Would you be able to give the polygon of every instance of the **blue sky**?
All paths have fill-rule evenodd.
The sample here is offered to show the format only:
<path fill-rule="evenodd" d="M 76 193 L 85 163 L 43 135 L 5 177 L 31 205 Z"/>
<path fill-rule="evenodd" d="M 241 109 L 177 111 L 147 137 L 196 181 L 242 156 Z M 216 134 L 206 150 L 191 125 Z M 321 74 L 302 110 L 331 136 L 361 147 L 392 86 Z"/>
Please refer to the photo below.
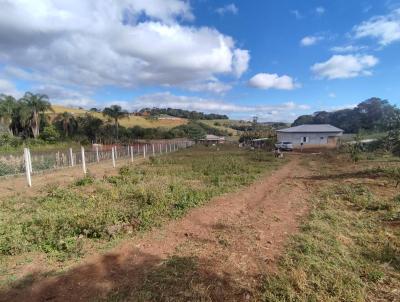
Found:
<path fill-rule="evenodd" d="M 296 116 L 320 110 L 333 110 L 352 106 L 372 96 L 382 97 L 400 106 L 400 1 L 357 0 L 319 1 L 275 1 L 147 0 L 98 1 L 20 0 L 0 0 L 0 92 L 19 96 L 26 90 L 48 94 L 54 103 L 86 107 L 103 107 L 117 102 L 130 111 L 146 106 L 171 107 L 228 114 L 232 118 L 250 119 L 254 114 L 264 121 L 292 121 Z"/>

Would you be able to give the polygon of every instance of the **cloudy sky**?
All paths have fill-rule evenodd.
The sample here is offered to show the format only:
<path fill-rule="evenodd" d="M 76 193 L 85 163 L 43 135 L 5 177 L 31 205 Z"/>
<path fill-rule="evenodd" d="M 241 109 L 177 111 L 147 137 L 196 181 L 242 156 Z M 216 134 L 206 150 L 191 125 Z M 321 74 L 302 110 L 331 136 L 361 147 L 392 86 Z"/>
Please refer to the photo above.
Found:
<path fill-rule="evenodd" d="M 53 103 L 86 107 L 101 107 L 116 103 L 132 111 L 145 106 L 170 107 L 228 114 L 231 118 L 249 118 L 254 115 L 265 121 L 290 121 L 300 114 L 349 107 L 372 96 L 384 98 L 400 106 L 400 1 L 388 0 L 289 1 L 239 0 L 235 1 L 185 0 L 0 0 L 0 92 L 17 96 L 28 90 L 49 95 Z"/>

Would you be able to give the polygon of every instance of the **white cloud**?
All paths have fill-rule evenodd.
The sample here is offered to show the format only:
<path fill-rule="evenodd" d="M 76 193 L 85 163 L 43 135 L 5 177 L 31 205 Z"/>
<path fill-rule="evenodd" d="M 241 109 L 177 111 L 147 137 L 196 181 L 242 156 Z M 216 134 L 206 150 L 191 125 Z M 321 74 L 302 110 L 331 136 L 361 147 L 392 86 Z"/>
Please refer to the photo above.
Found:
<path fill-rule="evenodd" d="M 335 55 L 325 62 L 319 63 L 314 64 L 311 69 L 318 77 L 323 78 L 333 79 L 346 78 L 351 78 L 364 75 L 371 75 L 372 73 L 370 69 L 375 66 L 378 62 L 377 58 L 371 55 Z"/>
<path fill-rule="evenodd" d="M 249 85 L 256 88 L 265 89 L 272 89 L 291 90 L 297 88 L 299 85 L 295 83 L 295 82 L 291 77 L 286 75 L 278 76 L 277 74 L 259 73 L 252 77 L 249 81 Z"/>
<path fill-rule="evenodd" d="M 339 53 L 344 53 L 357 52 L 361 50 L 363 50 L 367 48 L 366 46 L 358 46 L 352 45 L 349 45 L 345 46 L 339 46 L 333 47 L 332 46 L 331 51 Z"/>
<path fill-rule="evenodd" d="M 248 69 L 248 64 L 250 60 L 250 55 L 248 51 L 246 50 L 239 49 L 235 49 L 234 51 L 233 60 L 233 71 L 236 76 L 239 77 Z"/>
<path fill-rule="evenodd" d="M 209 79 L 224 75 L 241 76 L 247 69 L 250 56 L 247 50 L 237 48 L 233 39 L 212 28 L 191 26 L 180 23 L 182 19 L 189 21 L 194 18 L 188 1 L 176 0 L 150 0 L 92 1 L 71 0 L 67 2 L 55 0 L 2 0 L 0 15 L 0 63 L 6 66 L 6 70 L 23 75 L 27 80 L 54 85 L 76 85 L 82 87 L 100 87 L 106 85 L 125 87 L 135 87 L 141 85 L 188 87 L 194 83 L 208 83 Z"/>
<path fill-rule="evenodd" d="M 191 91 L 200 92 L 202 91 L 206 92 L 210 92 L 218 94 L 223 94 L 232 89 L 232 85 L 221 82 L 216 79 L 210 79 L 212 80 L 206 82 L 194 83 L 188 86 L 187 89 Z"/>
<path fill-rule="evenodd" d="M 290 119 L 289 116 L 292 111 L 299 111 L 308 110 L 310 107 L 304 104 L 297 104 L 293 102 L 287 102 L 280 104 L 268 104 L 250 106 L 246 105 L 236 104 L 216 99 L 209 99 L 191 96 L 175 95 L 168 92 L 164 92 L 162 93 L 157 93 L 140 96 L 131 103 L 124 102 L 120 103 L 124 108 L 131 110 L 148 107 L 169 108 L 179 108 L 189 110 L 195 110 L 204 112 L 208 112 L 228 114 L 231 116 L 250 118 L 255 115 L 265 118 L 269 117 L 276 120 L 286 120 Z"/>
<path fill-rule="evenodd" d="M 76 91 L 78 90 L 66 88 L 62 86 L 52 85 L 37 85 L 31 89 L 32 92 L 47 95 L 50 99 L 52 103 L 72 107 L 82 107 L 87 108 L 96 104 L 96 101 L 89 96 L 93 91 L 87 91 L 83 93 Z"/>
<path fill-rule="evenodd" d="M 230 13 L 236 15 L 238 12 L 239 11 L 236 5 L 232 3 L 230 4 L 228 4 L 222 7 L 220 7 L 215 10 L 218 14 L 223 15 Z"/>
<path fill-rule="evenodd" d="M 327 95 L 331 98 L 336 98 L 336 94 L 332 92 Z"/>
<path fill-rule="evenodd" d="M 16 98 L 18 98 L 22 96 L 22 94 L 16 87 L 14 83 L 8 80 L 0 78 L 0 94 L 11 95 L 15 97 Z"/>
<path fill-rule="evenodd" d="M 315 44 L 321 40 L 323 40 L 323 37 L 319 36 L 307 36 L 303 38 L 302 38 L 300 42 L 301 45 L 304 46 L 310 46 Z"/>
<path fill-rule="evenodd" d="M 382 46 L 386 46 L 392 43 L 400 40 L 400 8 L 394 10 L 387 15 L 381 16 L 377 16 L 373 17 L 367 21 L 365 21 L 358 25 L 353 28 L 355 34 L 355 38 L 363 38 L 368 37 L 377 39 L 379 44 Z"/>
<path fill-rule="evenodd" d="M 317 7 L 315 10 L 316 14 L 319 15 L 323 15 L 325 12 L 326 11 L 325 8 L 320 6 L 321 7 Z"/>
<path fill-rule="evenodd" d="M 94 106 L 96 106 L 96 101 L 90 98 L 82 97 L 84 98 L 74 98 L 68 99 L 68 98 L 60 100 L 61 101 L 56 101 L 55 104 L 59 105 L 63 105 L 63 106 L 76 108 L 77 107 L 88 108 Z"/>

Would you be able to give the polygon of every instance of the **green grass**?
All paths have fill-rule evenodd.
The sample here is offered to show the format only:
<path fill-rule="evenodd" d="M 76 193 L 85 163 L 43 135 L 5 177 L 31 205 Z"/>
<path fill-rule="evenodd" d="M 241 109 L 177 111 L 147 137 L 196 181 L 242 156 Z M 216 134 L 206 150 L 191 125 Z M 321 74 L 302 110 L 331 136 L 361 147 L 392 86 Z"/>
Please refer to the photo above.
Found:
<path fill-rule="evenodd" d="M 326 186 L 311 202 L 312 209 L 308 221 L 302 225 L 300 233 L 293 237 L 275 275 L 267 277 L 264 286 L 264 301 L 377 301 L 400 301 L 400 292 L 393 289 L 400 288 L 400 231 L 398 226 L 400 222 L 400 195 L 383 197 L 371 191 L 366 184 L 346 184 L 340 182 Z"/>
<path fill-rule="evenodd" d="M 76 142 L 70 141 L 52 143 L 48 143 L 41 140 L 36 140 L 32 139 L 22 144 L 22 143 L 15 146 L 11 146 L 7 145 L 4 146 L 0 146 L 0 157 L 3 155 L 13 155 L 18 156 L 23 155 L 23 151 L 24 147 L 29 147 L 31 152 L 56 152 L 62 150 L 66 150 L 71 147 L 75 150 L 79 150 L 80 144 Z"/>
<path fill-rule="evenodd" d="M 62 261 L 74 257 L 81 257 L 85 252 L 85 245 L 100 246 L 116 239 L 161 225 L 165 221 L 182 217 L 190 208 L 201 206 L 214 196 L 237 189 L 250 183 L 262 173 L 276 168 L 279 164 L 271 154 L 245 151 L 227 145 L 218 149 L 199 146 L 191 149 L 184 150 L 165 156 L 152 158 L 148 161 L 138 165 L 129 165 L 121 168 L 118 175 L 97 179 L 90 176 L 79 180 L 68 187 L 52 187 L 44 194 L 35 198 L 15 197 L 1 203 L 0 222 L 0 255 L 11 261 L 16 257 L 31 252 L 39 252 Z"/>

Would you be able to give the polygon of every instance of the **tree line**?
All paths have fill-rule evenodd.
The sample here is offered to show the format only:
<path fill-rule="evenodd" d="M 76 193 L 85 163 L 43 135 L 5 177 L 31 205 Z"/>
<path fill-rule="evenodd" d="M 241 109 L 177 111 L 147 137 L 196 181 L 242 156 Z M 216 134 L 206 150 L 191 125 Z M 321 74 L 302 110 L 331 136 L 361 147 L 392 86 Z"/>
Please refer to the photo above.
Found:
<path fill-rule="evenodd" d="M 357 133 L 363 130 L 373 132 L 377 132 L 389 130 L 388 127 L 388 121 L 392 119 L 396 115 L 399 110 L 395 106 L 390 104 L 387 100 L 383 100 L 379 98 L 373 97 L 362 102 L 352 109 L 344 109 L 331 112 L 323 111 L 318 111 L 311 115 L 303 115 L 297 118 L 291 126 L 296 126 L 304 124 L 330 124 L 342 129 L 347 133 Z"/>
<path fill-rule="evenodd" d="M 121 119 L 128 116 L 128 112 L 124 110 L 118 105 L 112 105 L 96 112 L 101 112 L 108 120 L 101 119 L 90 112 L 83 115 L 75 115 L 69 112 L 64 112 L 56 115 L 48 113 L 54 112 L 51 106 L 48 96 L 41 94 L 35 94 L 27 92 L 22 98 L 18 99 L 8 95 L 0 95 L 0 132 L 6 132 L 8 136 L 12 137 L 15 144 L 27 139 L 39 139 L 49 142 L 54 142 L 64 140 L 78 141 L 82 143 L 99 142 L 111 143 L 114 142 L 124 142 L 131 141 L 135 139 L 166 139 L 181 138 L 185 137 L 195 139 L 199 139 L 204 138 L 206 134 L 224 135 L 228 135 L 228 133 L 207 125 L 199 121 L 191 120 L 188 124 L 175 127 L 171 129 L 159 128 L 143 128 L 139 126 L 129 127 L 131 128 L 122 127 L 119 123 Z M 2 141 L 10 141 L 10 139 L 5 139 Z"/>
<path fill-rule="evenodd" d="M 159 108 L 156 107 L 152 108 L 144 108 L 140 110 L 139 111 L 140 114 L 148 114 L 155 117 L 162 115 L 168 115 L 176 117 L 184 118 L 192 120 L 205 120 L 224 119 L 228 119 L 230 118 L 226 115 L 216 114 L 212 113 L 208 114 L 202 112 L 185 110 L 181 109 L 167 108 Z"/>

